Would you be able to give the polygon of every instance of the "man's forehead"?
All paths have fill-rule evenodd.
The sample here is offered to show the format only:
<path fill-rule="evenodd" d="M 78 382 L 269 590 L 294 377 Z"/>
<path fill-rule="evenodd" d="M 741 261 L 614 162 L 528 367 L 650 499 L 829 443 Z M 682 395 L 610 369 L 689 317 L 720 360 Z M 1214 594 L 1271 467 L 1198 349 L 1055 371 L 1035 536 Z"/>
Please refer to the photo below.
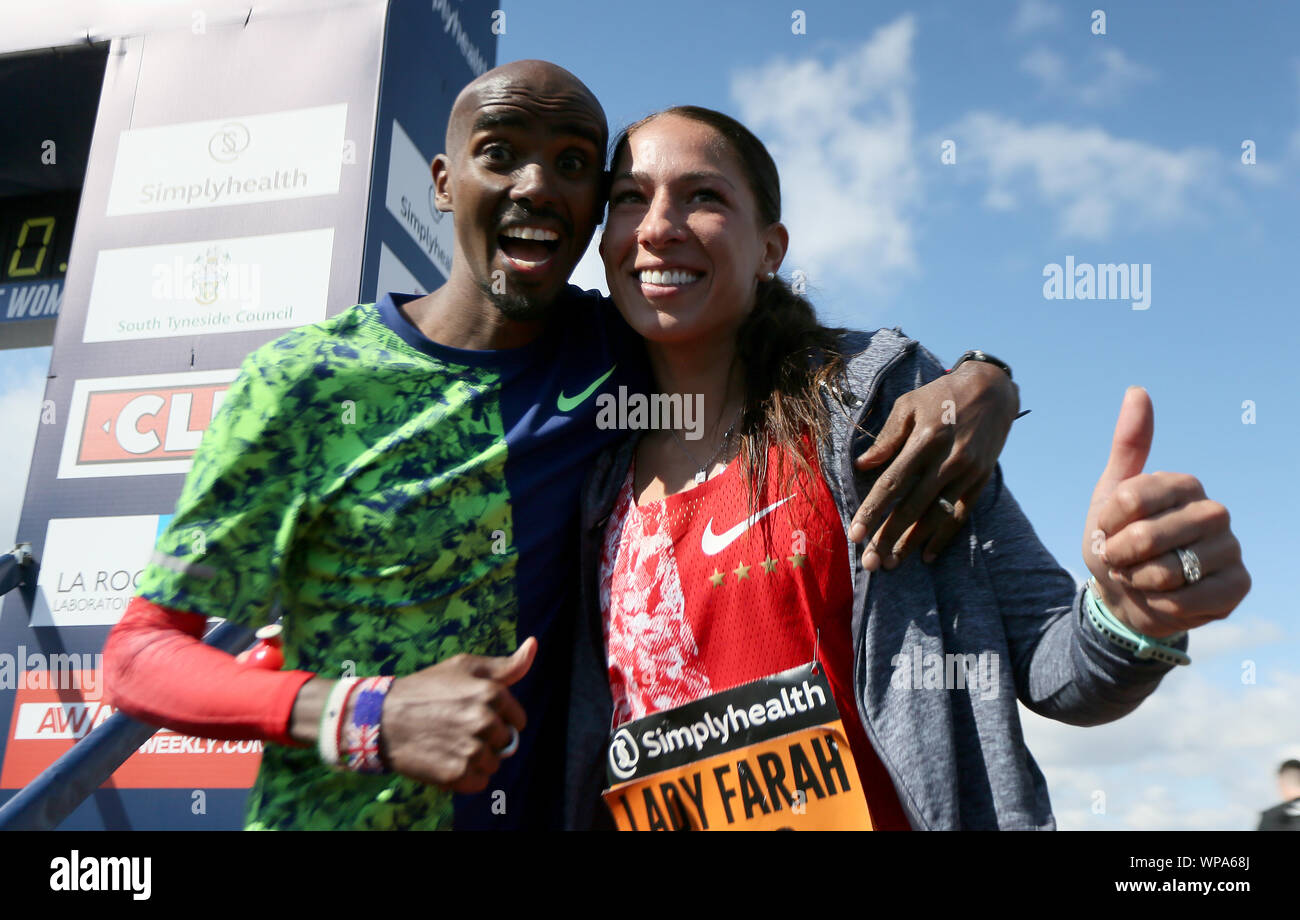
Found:
<path fill-rule="evenodd" d="M 472 111 L 470 129 L 471 133 L 501 128 L 527 130 L 539 130 L 551 136 L 575 136 L 588 140 L 597 146 L 603 146 L 607 139 L 604 122 L 592 114 L 589 110 L 578 107 L 551 107 L 540 111 L 536 105 L 522 104 L 513 101 L 496 101 L 478 106 Z"/>
<path fill-rule="evenodd" d="M 472 89 L 466 101 L 476 110 L 498 106 L 514 107 L 530 113 L 539 118 L 558 117 L 567 118 L 578 117 L 604 126 L 605 118 L 599 105 L 585 88 L 560 81 L 549 80 L 535 84 L 504 76 L 499 80 L 488 81 Z"/>
<path fill-rule="evenodd" d="M 458 149 L 471 133 L 483 128 L 507 125 L 554 134 L 570 134 L 585 137 L 602 149 L 608 138 L 608 129 L 603 109 L 587 87 L 570 73 L 549 62 L 526 60 L 506 64 L 483 75 L 464 88 L 456 99 L 448 124 L 448 151 Z"/>

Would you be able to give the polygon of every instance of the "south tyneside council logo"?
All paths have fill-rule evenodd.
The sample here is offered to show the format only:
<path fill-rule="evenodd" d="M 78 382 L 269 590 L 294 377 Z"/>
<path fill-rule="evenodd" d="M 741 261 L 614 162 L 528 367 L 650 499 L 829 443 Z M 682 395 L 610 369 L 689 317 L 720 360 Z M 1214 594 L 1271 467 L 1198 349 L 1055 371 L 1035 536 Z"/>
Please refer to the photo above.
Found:
<path fill-rule="evenodd" d="M 190 283 L 194 299 L 197 304 L 205 306 L 215 303 L 221 295 L 223 289 L 228 285 L 232 259 L 230 253 L 221 246 L 210 246 L 191 261 L 191 272 Z"/>

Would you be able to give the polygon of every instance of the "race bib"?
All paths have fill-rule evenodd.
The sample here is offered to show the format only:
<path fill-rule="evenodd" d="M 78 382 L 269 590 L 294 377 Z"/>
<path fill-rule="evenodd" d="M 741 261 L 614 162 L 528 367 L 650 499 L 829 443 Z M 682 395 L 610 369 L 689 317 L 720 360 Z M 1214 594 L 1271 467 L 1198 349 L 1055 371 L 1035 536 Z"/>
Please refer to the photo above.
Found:
<path fill-rule="evenodd" d="M 612 734 L 607 751 L 608 789 L 603 796 L 620 830 L 869 830 L 873 827 L 853 757 L 823 667 L 811 663 L 622 725 Z"/>

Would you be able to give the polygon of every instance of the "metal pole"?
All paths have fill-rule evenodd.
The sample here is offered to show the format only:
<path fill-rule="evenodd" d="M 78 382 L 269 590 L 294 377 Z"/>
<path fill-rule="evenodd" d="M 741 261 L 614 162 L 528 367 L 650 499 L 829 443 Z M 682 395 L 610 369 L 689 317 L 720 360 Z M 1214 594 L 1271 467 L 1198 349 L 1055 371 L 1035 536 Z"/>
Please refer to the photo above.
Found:
<path fill-rule="evenodd" d="M 159 729 L 117 712 L 77 743 L 0 808 L 0 830 L 54 830 Z M 241 626 L 223 621 L 204 637 L 204 643 L 234 654 L 247 648 L 253 640 L 253 633 Z"/>
<path fill-rule="evenodd" d="M 0 596 L 25 583 L 32 559 L 29 543 L 23 543 L 17 545 L 14 549 L 0 557 Z"/>

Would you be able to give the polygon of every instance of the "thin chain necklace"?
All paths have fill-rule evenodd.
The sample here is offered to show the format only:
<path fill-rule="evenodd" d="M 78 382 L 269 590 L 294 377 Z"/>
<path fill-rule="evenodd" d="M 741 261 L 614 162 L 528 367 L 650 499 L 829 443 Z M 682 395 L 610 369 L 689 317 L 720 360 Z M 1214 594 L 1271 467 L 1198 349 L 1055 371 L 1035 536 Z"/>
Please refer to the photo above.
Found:
<path fill-rule="evenodd" d="M 693 465 L 699 466 L 694 478 L 695 484 L 703 484 L 707 479 L 708 471 L 728 446 L 739 419 L 741 410 L 738 408 L 732 423 L 723 435 L 721 445 L 702 465 L 697 459 L 686 447 L 684 441 L 675 429 L 669 429 L 675 441 Z"/>

